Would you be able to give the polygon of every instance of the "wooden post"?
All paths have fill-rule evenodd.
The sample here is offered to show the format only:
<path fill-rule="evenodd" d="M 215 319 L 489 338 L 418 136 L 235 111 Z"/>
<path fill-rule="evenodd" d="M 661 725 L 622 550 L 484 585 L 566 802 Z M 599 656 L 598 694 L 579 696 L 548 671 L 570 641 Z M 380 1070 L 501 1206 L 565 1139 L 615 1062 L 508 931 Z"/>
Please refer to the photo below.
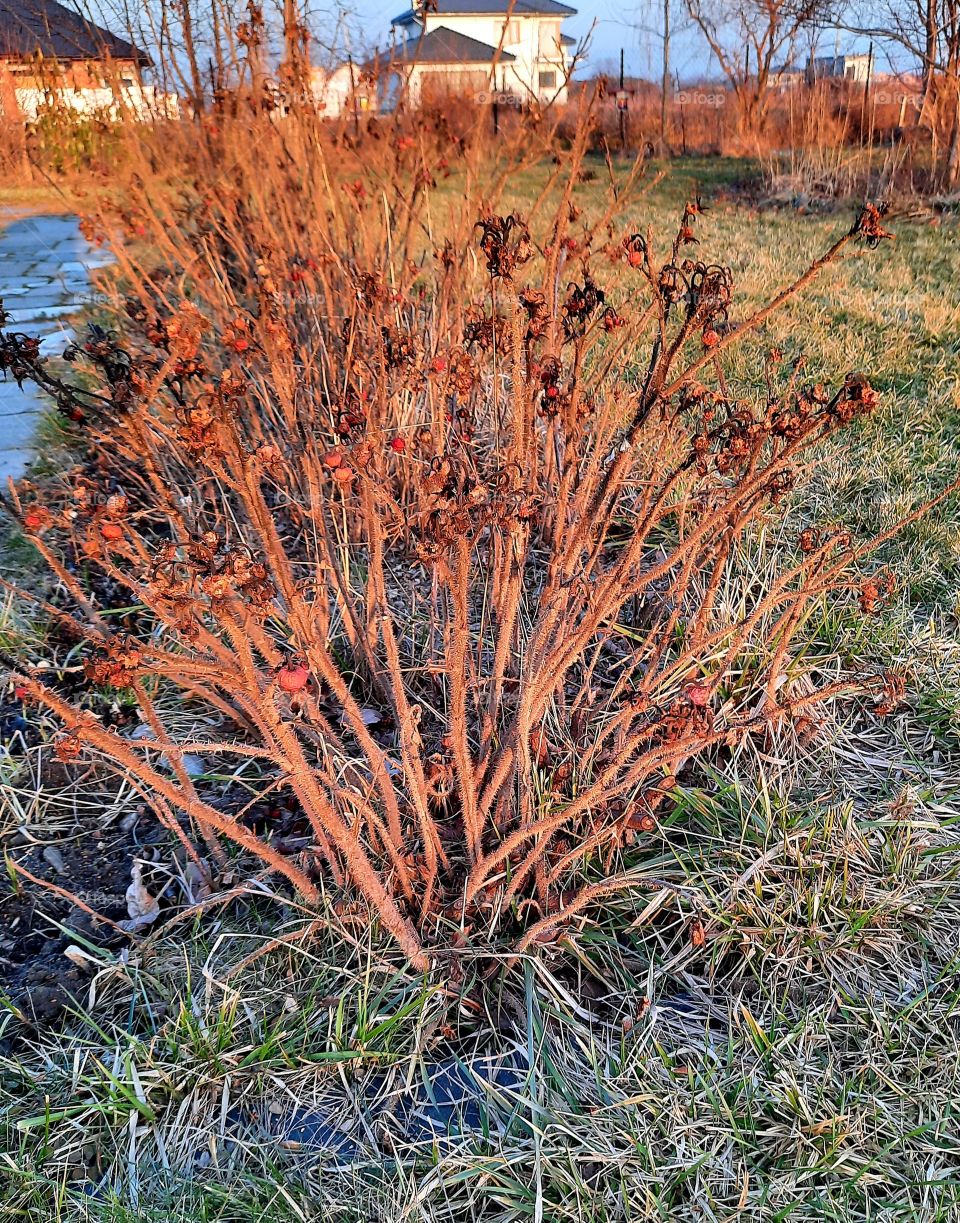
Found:
<path fill-rule="evenodd" d="M 621 106 L 618 110 L 621 153 L 625 153 L 626 149 L 626 111 Z M 620 49 L 620 62 L 619 85 L 620 92 L 623 93 L 625 88 L 624 67 L 624 48 Z"/>
<path fill-rule="evenodd" d="M 348 62 L 350 74 L 352 104 L 355 134 L 359 136 L 359 119 L 357 98 L 356 91 L 356 77 L 352 58 L 352 54 L 348 54 Z"/>
<path fill-rule="evenodd" d="M 662 87 L 660 125 L 660 138 L 661 152 L 665 152 L 667 148 L 667 118 L 668 96 L 670 88 L 669 56 L 670 50 L 670 0 L 664 0 L 663 17 Z"/>

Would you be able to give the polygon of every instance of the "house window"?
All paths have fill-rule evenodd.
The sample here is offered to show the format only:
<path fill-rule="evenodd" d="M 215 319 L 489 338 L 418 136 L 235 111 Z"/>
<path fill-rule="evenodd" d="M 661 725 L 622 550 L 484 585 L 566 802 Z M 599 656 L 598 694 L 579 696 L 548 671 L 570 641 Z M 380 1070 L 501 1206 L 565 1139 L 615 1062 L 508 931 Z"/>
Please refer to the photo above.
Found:
<path fill-rule="evenodd" d="M 512 20 L 504 24 L 503 41 L 503 46 L 512 46 L 520 43 L 520 24 L 519 20 Z"/>
<path fill-rule="evenodd" d="M 552 90 L 556 88 L 557 75 L 555 71 L 539 71 L 539 90 Z"/>

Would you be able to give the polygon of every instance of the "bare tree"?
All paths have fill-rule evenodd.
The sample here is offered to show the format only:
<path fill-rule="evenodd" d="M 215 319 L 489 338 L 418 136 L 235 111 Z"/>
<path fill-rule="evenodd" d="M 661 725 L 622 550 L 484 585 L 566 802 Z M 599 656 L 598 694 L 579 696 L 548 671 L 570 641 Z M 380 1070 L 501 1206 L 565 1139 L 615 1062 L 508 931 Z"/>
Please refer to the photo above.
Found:
<path fill-rule="evenodd" d="M 659 132 L 660 151 L 669 151 L 668 110 L 672 87 L 672 63 L 671 56 L 672 40 L 689 29 L 689 20 L 685 12 L 686 0 L 646 0 L 643 19 L 633 24 L 634 28 L 651 39 L 653 48 L 658 48 L 660 63 L 661 91 L 661 102 Z M 651 48 L 651 58 L 654 53 Z"/>
<path fill-rule="evenodd" d="M 770 86 L 774 83 L 780 64 L 789 60 L 799 35 L 824 21 L 830 8 L 828 0 L 686 0 L 688 11 L 708 43 L 736 97 L 744 130 L 752 134 L 762 130 L 767 116 Z"/>
<path fill-rule="evenodd" d="M 960 0 L 887 0 L 879 11 L 874 4 L 864 10 L 859 24 L 850 26 L 855 32 L 892 43 L 907 51 L 919 64 L 923 82 L 921 117 L 935 133 L 941 128 L 945 133 L 944 149 L 938 169 L 939 184 L 950 192 L 960 186 Z"/>

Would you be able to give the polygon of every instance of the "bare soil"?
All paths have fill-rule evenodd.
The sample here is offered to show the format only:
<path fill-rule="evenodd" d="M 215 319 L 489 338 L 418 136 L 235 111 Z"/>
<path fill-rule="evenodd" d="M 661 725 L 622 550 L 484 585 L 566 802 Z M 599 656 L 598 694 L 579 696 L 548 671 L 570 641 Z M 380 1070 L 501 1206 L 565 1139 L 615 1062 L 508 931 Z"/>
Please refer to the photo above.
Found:
<path fill-rule="evenodd" d="M 70 945 L 115 950 L 129 944 L 130 937 L 110 924 L 127 918 L 126 894 L 134 859 L 149 859 L 165 833 L 146 815 L 131 826 L 79 830 L 60 840 L 28 843 L 22 831 L 8 838 L 7 849 L 10 859 L 40 880 L 71 895 L 63 895 L 8 871 L 0 880 L 0 996 L 12 1004 L 21 1022 L 33 1028 L 43 1028 L 57 1020 L 68 1006 L 84 1004 L 90 981 L 89 973 L 65 954 Z"/>

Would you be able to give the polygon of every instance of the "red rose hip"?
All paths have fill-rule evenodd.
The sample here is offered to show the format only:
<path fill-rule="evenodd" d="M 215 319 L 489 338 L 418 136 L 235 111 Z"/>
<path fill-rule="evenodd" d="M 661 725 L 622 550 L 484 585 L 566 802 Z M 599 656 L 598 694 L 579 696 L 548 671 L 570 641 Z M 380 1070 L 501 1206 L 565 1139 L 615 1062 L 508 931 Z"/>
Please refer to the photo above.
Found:
<path fill-rule="evenodd" d="M 309 681 L 310 673 L 305 663 L 297 661 L 290 661 L 283 665 L 277 673 L 278 684 L 282 691 L 289 693 L 295 693 L 303 690 Z"/>

